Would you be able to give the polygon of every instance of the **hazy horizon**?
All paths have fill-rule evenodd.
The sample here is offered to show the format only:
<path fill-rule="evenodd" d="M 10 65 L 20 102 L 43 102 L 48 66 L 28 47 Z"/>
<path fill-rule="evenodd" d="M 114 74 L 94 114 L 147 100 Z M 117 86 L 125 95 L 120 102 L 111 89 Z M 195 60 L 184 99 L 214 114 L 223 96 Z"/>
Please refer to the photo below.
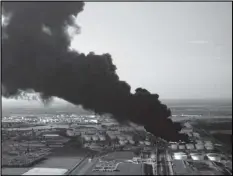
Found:
<path fill-rule="evenodd" d="M 2 98 L 2 108 L 19 107 L 23 107 L 21 106 L 28 107 L 34 107 L 41 108 L 46 107 L 42 102 L 41 101 L 31 100 L 22 100 L 8 99 Z M 173 103 L 187 103 L 185 102 L 192 103 L 224 103 L 232 105 L 232 99 L 160 99 L 162 103 L 168 104 Z M 69 106 L 76 106 L 64 100 L 57 98 L 55 98 L 47 107 L 52 107 Z"/>

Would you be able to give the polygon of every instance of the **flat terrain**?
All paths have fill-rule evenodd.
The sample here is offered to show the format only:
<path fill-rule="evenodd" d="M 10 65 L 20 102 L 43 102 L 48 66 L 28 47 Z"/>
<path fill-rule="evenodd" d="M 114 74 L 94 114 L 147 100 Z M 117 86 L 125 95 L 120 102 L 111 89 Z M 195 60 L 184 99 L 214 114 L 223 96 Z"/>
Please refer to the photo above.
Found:
<path fill-rule="evenodd" d="M 232 130 L 213 130 L 209 132 L 212 134 L 217 134 L 215 133 L 224 134 L 232 135 Z"/>
<path fill-rule="evenodd" d="M 2 174 L 5 175 L 20 175 L 26 172 L 32 168 L 35 167 L 57 168 L 62 168 L 70 170 L 71 169 L 78 163 L 82 160 L 85 155 L 89 152 L 89 150 L 81 148 L 78 142 L 79 141 L 72 141 L 72 140 L 66 144 L 65 145 L 64 147 L 60 148 L 53 149 L 52 153 L 47 157 L 49 158 L 37 164 L 32 167 L 22 168 L 2 168 Z"/>
<path fill-rule="evenodd" d="M 2 175 L 21 175 L 31 169 L 35 167 L 55 168 L 61 168 L 68 169 L 68 170 L 74 166 L 79 162 L 80 162 L 82 158 L 78 157 L 51 157 L 46 160 L 42 161 L 41 163 L 37 164 L 32 167 L 20 168 L 2 168 Z"/>
<path fill-rule="evenodd" d="M 133 158 L 135 156 L 133 152 L 128 151 L 118 152 L 119 151 L 115 152 L 109 153 L 102 158 L 102 160 L 110 161 L 113 160 L 129 160 Z"/>
<path fill-rule="evenodd" d="M 138 164 L 124 163 L 120 163 L 118 166 L 117 170 L 119 171 L 109 172 L 89 172 L 86 174 L 91 175 L 144 175 L 143 170 L 143 166 L 142 164 Z"/>

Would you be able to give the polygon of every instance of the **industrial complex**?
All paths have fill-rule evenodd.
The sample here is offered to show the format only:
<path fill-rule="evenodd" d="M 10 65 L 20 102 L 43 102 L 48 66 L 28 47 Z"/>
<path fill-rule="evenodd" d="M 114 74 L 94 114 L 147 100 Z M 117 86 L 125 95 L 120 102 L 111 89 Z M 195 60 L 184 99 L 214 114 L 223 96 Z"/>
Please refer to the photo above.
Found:
<path fill-rule="evenodd" d="M 17 117 L 17 120 L 12 123 L 8 120 L 3 121 L 4 128 L 2 130 L 3 135 L 2 142 L 2 161 L 3 173 L 6 168 L 14 168 L 27 167 L 28 171 L 23 171 L 20 175 L 31 175 L 36 172 L 40 174 L 49 173 L 59 175 L 128 175 L 219 175 L 232 175 L 232 162 L 230 156 L 222 150 L 223 146 L 215 143 L 207 136 L 202 134 L 200 130 L 194 128 L 188 123 L 184 123 L 181 133 L 187 133 L 190 139 L 190 143 L 167 141 L 160 139 L 145 131 L 144 127 L 133 124 L 129 125 L 122 125 L 107 116 L 102 117 L 96 116 L 80 116 L 73 114 L 68 117 L 64 115 L 64 121 L 62 121 L 61 115 L 58 117 L 54 116 L 52 122 L 47 121 L 45 115 L 41 121 L 42 117 L 38 118 L 27 116 L 27 118 Z M 78 141 L 79 146 L 73 147 L 72 151 L 86 150 L 85 155 L 80 156 L 78 160 L 71 166 L 64 168 L 55 164 L 50 168 L 39 164 L 44 160 L 48 160 L 56 150 L 65 148 L 70 142 L 71 141 Z M 19 127 L 18 123 L 25 124 L 26 127 Z M 67 152 L 71 149 L 63 149 Z"/>

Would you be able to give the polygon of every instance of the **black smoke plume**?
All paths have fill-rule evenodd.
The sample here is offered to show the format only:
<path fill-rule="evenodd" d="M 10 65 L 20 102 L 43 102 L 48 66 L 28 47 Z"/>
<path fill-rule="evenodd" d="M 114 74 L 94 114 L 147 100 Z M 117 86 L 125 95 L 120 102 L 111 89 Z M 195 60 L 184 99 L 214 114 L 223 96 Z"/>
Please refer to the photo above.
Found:
<path fill-rule="evenodd" d="M 5 96 L 9 96 L 17 94 L 18 90 L 23 90 L 32 89 L 42 94 L 47 99 L 52 96 L 59 97 L 77 105 L 83 105 L 84 108 L 92 110 L 99 114 L 106 113 L 111 113 L 119 122 L 130 121 L 144 125 L 145 129 L 159 137 L 169 140 L 175 141 L 188 139 L 185 136 L 178 133 L 180 127 L 174 124 L 169 118 L 171 114 L 170 110 L 158 100 L 159 96 L 156 94 L 152 94 L 147 90 L 139 87 L 133 95 L 130 91 L 130 86 L 125 82 L 120 80 L 116 72 L 116 66 L 114 65 L 110 54 L 96 55 L 94 53 L 84 54 L 69 50 L 70 42 L 70 38 L 67 34 L 66 30 L 68 25 L 74 26 L 79 32 L 79 28 L 74 21 L 74 17 L 83 10 L 84 2 L 2 2 L 4 13 L 10 15 L 10 19 L 8 25 L 3 28 L 4 36 L 2 39 L 2 82 L 5 88 Z"/>

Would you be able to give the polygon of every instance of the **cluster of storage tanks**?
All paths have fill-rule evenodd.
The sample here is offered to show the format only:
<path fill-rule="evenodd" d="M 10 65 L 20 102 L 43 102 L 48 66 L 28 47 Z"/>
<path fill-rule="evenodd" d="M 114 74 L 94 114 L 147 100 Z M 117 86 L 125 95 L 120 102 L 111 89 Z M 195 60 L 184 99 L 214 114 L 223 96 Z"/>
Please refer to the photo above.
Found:
<path fill-rule="evenodd" d="M 105 136 L 101 135 L 84 135 L 83 137 L 85 141 L 105 141 L 106 140 Z"/>
<path fill-rule="evenodd" d="M 134 145 L 136 142 L 134 141 L 132 136 L 128 135 L 112 134 L 108 134 L 109 138 L 112 140 L 118 140 L 119 144 L 121 145 L 130 144 Z M 103 141 L 107 139 L 104 136 L 100 135 L 95 135 L 89 136 L 91 135 L 85 135 L 84 138 L 85 141 L 100 141 L 98 140 Z M 140 145 L 147 145 L 147 146 L 151 145 L 151 142 L 149 141 L 138 141 Z"/>
<path fill-rule="evenodd" d="M 151 145 L 151 142 L 149 141 L 139 141 L 139 144 L 142 145 L 147 145 L 147 146 Z"/>
<path fill-rule="evenodd" d="M 195 132 L 189 132 L 186 134 L 190 137 L 193 137 L 197 139 L 200 139 L 200 134 Z"/>
<path fill-rule="evenodd" d="M 213 143 L 210 141 L 206 141 L 204 142 L 200 141 L 196 141 L 196 143 L 195 144 L 191 143 L 184 144 L 172 143 L 170 144 L 170 148 L 173 150 L 186 150 L 184 149 L 191 150 L 205 150 L 203 149 L 209 150 L 213 150 L 214 148 Z"/>
<path fill-rule="evenodd" d="M 124 145 L 128 143 L 133 145 L 134 143 L 135 145 L 135 141 L 131 138 L 133 137 L 123 137 L 121 136 L 117 139 L 119 139 L 119 143 L 120 145 Z M 151 142 L 149 141 L 139 141 L 139 144 L 142 145 L 147 145 L 147 146 L 151 145 Z"/>
<path fill-rule="evenodd" d="M 177 152 L 173 154 L 173 159 L 178 160 L 184 160 L 188 159 L 189 155 L 191 159 L 196 161 L 199 160 L 203 160 L 205 159 L 205 155 L 210 161 L 220 162 L 222 157 L 222 155 L 221 154 L 213 153 L 209 153 L 205 154 L 201 153 L 190 153 L 188 156 L 186 153 L 182 152 Z"/>

